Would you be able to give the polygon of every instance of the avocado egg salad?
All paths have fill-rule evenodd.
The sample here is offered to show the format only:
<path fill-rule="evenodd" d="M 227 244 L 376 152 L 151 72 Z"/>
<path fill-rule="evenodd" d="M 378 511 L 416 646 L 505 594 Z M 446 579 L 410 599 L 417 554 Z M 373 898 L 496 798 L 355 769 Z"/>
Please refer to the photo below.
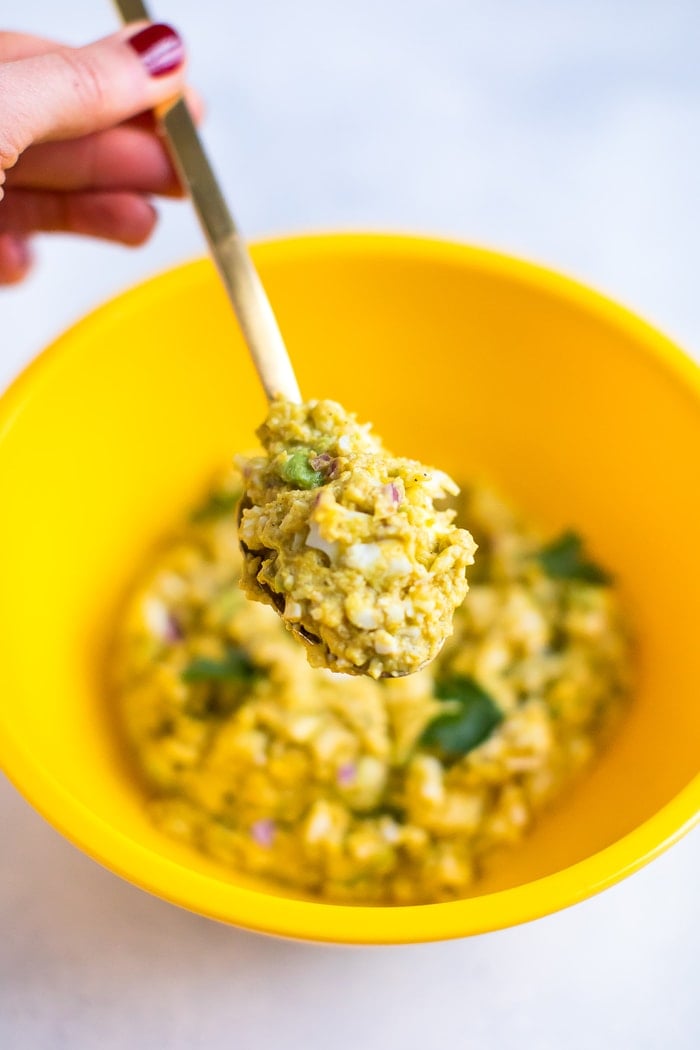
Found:
<path fill-rule="evenodd" d="M 303 649 L 271 606 L 245 598 L 251 584 L 239 547 L 236 508 L 244 482 L 235 472 L 223 479 L 161 551 L 132 594 L 118 628 L 112 666 L 119 715 L 146 789 L 151 817 L 163 832 L 216 859 L 226 871 L 252 874 L 302 894 L 350 904 L 417 904 L 465 896 L 485 866 L 505 862 L 500 847 L 519 841 L 543 808 L 596 756 L 629 697 L 631 659 L 627 627 L 612 578 L 588 557 L 581 539 L 572 531 L 547 541 L 485 488 L 465 486 L 457 504 L 457 521 L 467 521 L 478 545 L 469 585 L 454 615 L 454 630 L 432 663 L 408 676 L 375 678 L 310 666 Z M 327 525 L 337 503 L 343 514 L 365 506 L 363 492 L 350 499 L 340 470 L 326 497 L 316 479 L 335 472 L 336 445 L 319 448 L 317 438 L 336 409 L 322 403 L 310 410 L 285 410 L 274 425 L 314 454 L 294 455 L 287 437 L 270 447 L 269 461 L 254 463 L 246 491 L 267 491 L 269 470 L 313 472 L 304 514 L 317 524 L 318 541 L 344 554 L 354 546 L 402 542 L 398 528 L 368 535 L 354 524 Z M 265 523 L 242 517 L 246 545 L 273 552 L 284 517 L 281 504 Z M 381 476 L 388 502 L 411 500 L 412 470 L 398 465 Z M 409 611 L 395 619 L 362 590 L 364 607 L 385 619 L 364 629 L 392 637 L 413 622 Z M 302 605 L 298 617 L 321 631 L 301 601 L 311 601 L 303 591 L 284 600 Z M 456 539 L 458 565 L 471 559 L 472 540 Z M 450 524 L 430 522 L 424 529 L 448 536 Z M 274 495 L 296 513 L 285 488 Z M 415 521 L 428 511 L 421 496 Z M 356 657 L 372 662 L 375 648 Z"/>
<path fill-rule="evenodd" d="M 248 596 L 274 606 L 287 627 L 305 642 L 309 663 L 343 673 L 391 677 L 415 672 L 436 656 L 452 629 L 453 615 L 467 593 L 466 569 L 474 560 L 475 545 L 470 533 L 454 524 L 454 509 L 436 509 L 435 502 L 457 494 L 457 486 L 446 474 L 413 460 L 391 456 L 377 436 L 334 401 L 315 401 L 299 404 L 280 399 L 273 401 L 267 420 L 258 431 L 265 455 L 239 460 L 244 480 L 239 531 L 243 555 L 242 587 Z"/>

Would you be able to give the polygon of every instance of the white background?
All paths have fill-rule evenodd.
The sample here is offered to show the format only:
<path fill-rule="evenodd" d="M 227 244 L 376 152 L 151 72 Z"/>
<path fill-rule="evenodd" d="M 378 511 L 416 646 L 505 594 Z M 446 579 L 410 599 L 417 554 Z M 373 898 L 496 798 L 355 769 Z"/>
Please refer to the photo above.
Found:
<path fill-rule="evenodd" d="M 250 237 L 319 228 L 384 228 L 443 234 L 525 255 L 577 276 L 630 305 L 698 356 L 700 341 L 699 249 L 700 113 L 700 4 L 695 0 L 261 0 L 254 2 L 163 0 L 153 13 L 181 28 L 190 47 L 192 77 L 208 103 L 205 137 L 240 224 Z M 599 897 L 532 925 L 464 941 L 404 948 L 343 949 L 279 942 L 225 928 L 151 898 L 98 867 L 62 840 L 5 783 L 0 782 L 0 1045 L 5 1050 L 141 1050 L 328 1048 L 423 1048 L 440 1044 L 483 1050 L 695 1049 L 699 1042 L 700 835 L 694 833 L 645 870 Z M 38 268 L 23 287 L 0 290 L 0 387 L 69 322 L 124 286 L 202 251 L 202 241 L 186 205 L 169 204 L 152 244 L 138 252 L 56 238 L 41 245 Z M 23 29 L 81 44 L 118 24 L 107 0 L 32 0 L 1 16 L 5 28 Z"/>

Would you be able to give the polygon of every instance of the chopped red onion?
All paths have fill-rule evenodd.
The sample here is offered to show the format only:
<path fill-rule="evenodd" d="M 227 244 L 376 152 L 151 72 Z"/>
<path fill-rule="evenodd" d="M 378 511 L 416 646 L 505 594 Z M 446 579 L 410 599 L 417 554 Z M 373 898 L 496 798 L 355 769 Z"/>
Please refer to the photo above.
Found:
<path fill-rule="evenodd" d="M 258 845 L 267 848 L 271 847 L 275 838 L 276 826 L 274 820 L 267 818 L 256 821 L 251 828 L 251 836 Z"/>
<path fill-rule="evenodd" d="M 391 482 L 382 486 L 381 490 L 381 494 L 384 500 L 385 500 L 395 508 L 397 508 L 400 504 L 402 499 L 400 489 L 395 483 Z"/>
<path fill-rule="evenodd" d="M 181 640 L 184 636 L 184 632 L 180 624 L 175 616 L 160 599 L 149 597 L 144 603 L 143 609 L 145 623 L 152 634 L 161 641 L 170 644 Z"/>
<path fill-rule="evenodd" d="M 184 638 L 184 632 L 178 620 L 172 612 L 168 610 L 166 616 L 163 635 L 164 640 L 170 643 L 174 643 L 180 641 Z"/>
<path fill-rule="evenodd" d="M 355 763 L 347 762 L 339 767 L 337 773 L 337 781 L 340 786 L 349 786 L 355 781 L 357 770 Z"/>
<path fill-rule="evenodd" d="M 310 459 L 309 463 L 313 469 L 326 475 L 330 479 L 337 477 L 338 465 L 338 460 L 329 454 L 324 452 Z"/>

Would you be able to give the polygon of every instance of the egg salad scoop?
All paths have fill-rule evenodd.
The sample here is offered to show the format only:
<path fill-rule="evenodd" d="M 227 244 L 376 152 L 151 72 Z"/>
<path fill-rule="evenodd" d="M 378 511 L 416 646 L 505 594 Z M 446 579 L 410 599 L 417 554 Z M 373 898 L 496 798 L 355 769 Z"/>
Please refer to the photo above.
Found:
<path fill-rule="evenodd" d="M 469 532 L 454 525 L 454 510 L 436 509 L 435 502 L 459 491 L 449 476 L 414 460 L 392 456 L 371 429 L 334 401 L 316 400 L 299 404 L 277 397 L 258 433 L 265 455 L 237 459 L 245 481 L 239 512 L 239 536 L 244 558 L 241 585 L 249 597 L 274 606 L 287 627 L 306 642 L 309 664 L 343 673 L 368 675 L 374 678 L 402 676 L 417 671 L 436 656 L 452 629 L 453 615 L 468 591 L 466 568 L 473 563 L 476 546 Z"/>

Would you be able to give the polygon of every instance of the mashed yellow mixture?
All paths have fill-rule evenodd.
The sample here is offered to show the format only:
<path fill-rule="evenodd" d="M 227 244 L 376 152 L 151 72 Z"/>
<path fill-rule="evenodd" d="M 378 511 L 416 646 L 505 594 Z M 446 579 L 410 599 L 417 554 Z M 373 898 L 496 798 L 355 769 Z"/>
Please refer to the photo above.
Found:
<path fill-rule="evenodd" d="M 240 461 L 244 479 L 239 538 L 244 552 L 242 584 L 247 596 L 273 605 L 286 625 L 305 642 L 310 664 L 349 674 L 366 674 L 375 678 L 413 673 L 433 659 L 452 630 L 453 614 L 467 593 L 466 567 L 473 564 L 475 545 L 470 533 L 454 525 L 454 509 L 436 509 L 435 502 L 459 491 L 448 475 L 410 459 L 395 457 L 385 450 L 380 439 L 334 401 L 315 401 L 298 404 L 279 399 L 272 404 L 268 418 L 258 432 L 265 454 Z"/>
<path fill-rule="evenodd" d="M 234 514 L 241 481 L 233 476 L 217 488 L 163 551 L 133 595 L 120 628 L 114 666 L 120 714 L 148 790 L 152 819 L 167 833 L 218 859 L 226 868 L 254 873 L 334 902 L 402 904 L 441 901 L 465 895 L 493 848 L 519 840 L 538 813 L 595 754 L 624 704 L 629 685 L 629 643 L 614 587 L 606 573 L 588 559 L 578 536 L 569 532 L 548 543 L 485 490 L 465 490 L 459 510 L 479 545 L 468 594 L 455 615 L 455 632 L 430 666 L 408 677 L 376 680 L 311 668 L 302 649 L 269 606 L 248 601 L 238 585 L 242 565 Z"/>

